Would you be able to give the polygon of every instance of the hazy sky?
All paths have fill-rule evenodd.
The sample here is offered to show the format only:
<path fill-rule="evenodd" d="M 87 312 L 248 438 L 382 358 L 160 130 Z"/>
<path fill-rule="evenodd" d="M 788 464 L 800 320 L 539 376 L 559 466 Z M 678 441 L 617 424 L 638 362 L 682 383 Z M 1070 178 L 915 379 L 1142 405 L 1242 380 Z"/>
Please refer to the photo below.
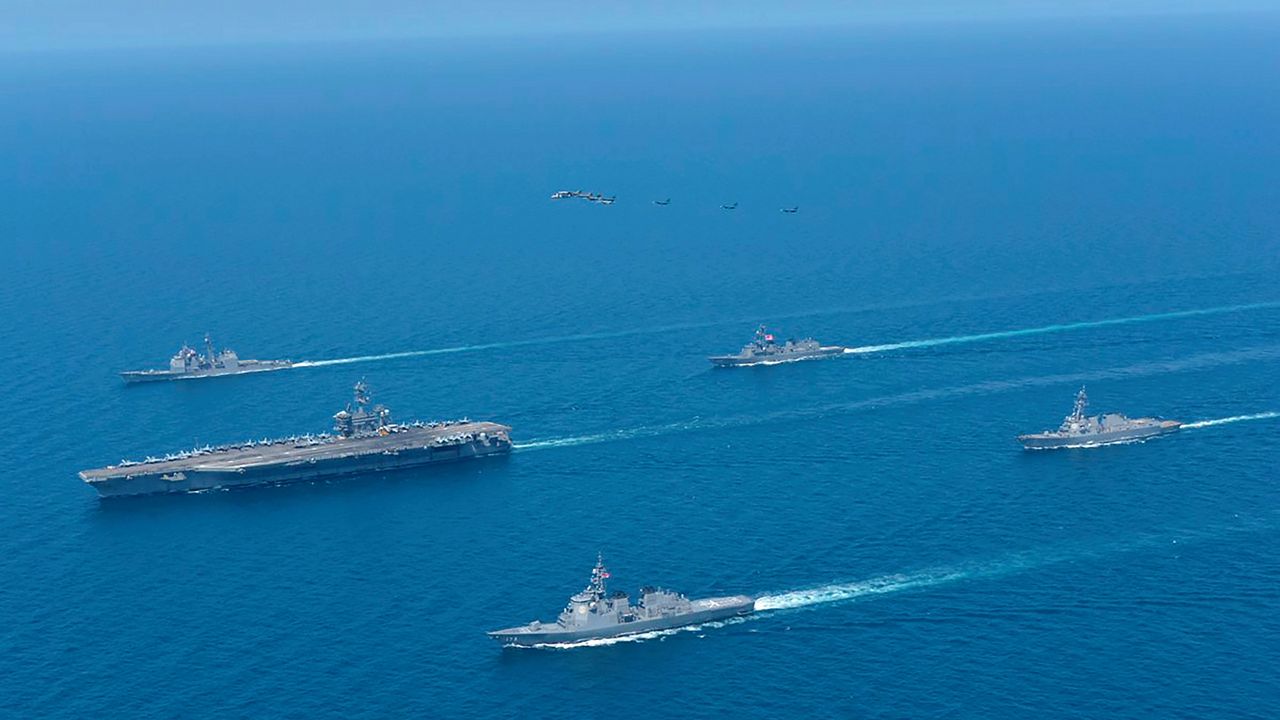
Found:
<path fill-rule="evenodd" d="M 1276 7 L 1277 0 L 844 0 L 751 0 L 692 2 L 688 0 L 536 0 L 527 2 L 482 0 L 133 0 L 0 0 L 0 49 L 15 51 L 123 47 L 315 42 L 385 38 L 535 35 L 685 29 L 770 27 L 899 22 L 950 22 L 976 20 L 1268 10 Z"/>

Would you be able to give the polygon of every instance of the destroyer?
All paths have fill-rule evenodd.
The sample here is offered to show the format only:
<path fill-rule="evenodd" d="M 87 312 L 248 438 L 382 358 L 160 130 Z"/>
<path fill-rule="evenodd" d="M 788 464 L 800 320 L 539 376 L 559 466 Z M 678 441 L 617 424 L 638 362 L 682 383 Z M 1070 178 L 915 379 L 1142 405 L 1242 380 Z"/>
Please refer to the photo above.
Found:
<path fill-rule="evenodd" d="M 797 341 L 788 339 L 785 343 L 777 344 L 773 335 L 762 325 L 757 329 L 753 341 L 744 346 L 737 355 L 713 356 L 708 359 L 718 367 L 735 367 L 759 365 L 835 356 L 843 354 L 846 348 L 839 346 L 823 346 L 816 340 L 809 338 Z"/>
<path fill-rule="evenodd" d="M 80 477 L 103 496 L 174 493 L 263 484 L 274 484 L 394 470 L 436 463 L 509 453 L 512 447 L 507 425 L 466 420 L 402 424 L 393 423 L 388 409 L 380 405 L 369 408 L 370 397 L 363 380 L 355 386 L 355 401 L 334 416 L 335 434 L 310 435 L 206 448 L 140 461 L 123 461 L 118 465 L 79 472 Z"/>
<path fill-rule="evenodd" d="M 226 376 L 286 369 L 293 365 L 290 360 L 262 360 L 240 359 L 234 351 L 226 348 L 216 353 L 208 333 L 204 339 L 206 351 L 203 355 L 185 344 L 171 359 L 168 369 L 155 369 L 127 371 L 119 373 L 126 383 L 130 383 Z"/>
<path fill-rule="evenodd" d="M 1181 427 L 1181 422 L 1151 417 L 1143 418 L 1130 418 L 1118 413 L 1093 416 L 1086 416 L 1088 401 L 1084 387 L 1077 394 L 1072 413 L 1066 416 L 1057 430 L 1018 436 L 1018 440 L 1028 449 L 1034 450 L 1064 448 L 1090 447 L 1139 440 L 1176 431 Z"/>
<path fill-rule="evenodd" d="M 607 592 L 606 581 L 610 576 L 600 557 L 593 570 L 589 585 L 581 592 L 572 596 L 557 620 L 551 623 L 534 621 L 526 625 L 488 632 L 489 636 L 505 644 L 524 647 L 618 637 L 694 625 L 721 619 L 747 615 L 754 611 L 754 598 L 742 595 L 691 600 L 678 593 L 648 586 L 641 590 L 639 602 L 635 605 L 630 604 L 627 594 L 621 591 Z"/>

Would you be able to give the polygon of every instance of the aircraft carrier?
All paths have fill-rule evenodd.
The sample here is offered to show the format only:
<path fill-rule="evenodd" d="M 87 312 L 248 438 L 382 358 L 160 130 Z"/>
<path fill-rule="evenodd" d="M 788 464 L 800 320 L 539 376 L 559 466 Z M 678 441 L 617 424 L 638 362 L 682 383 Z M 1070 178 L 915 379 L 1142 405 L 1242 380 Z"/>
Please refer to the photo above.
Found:
<path fill-rule="evenodd" d="M 823 346 L 817 341 L 811 338 L 800 340 L 788 340 L 780 344 L 776 342 L 774 336 L 763 325 L 758 328 L 752 341 L 746 345 L 735 355 L 712 356 L 708 359 L 717 367 L 739 367 L 772 364 L 841 355 L 846 348 L 839 346 Z"/>
<path fill-rule="evenodd" d="M 185 344 L 170 360 L 169 368 L 126 371 L 119 373 L 126 383 L 132 383 L 228 376 L 287 369 L 294 364 L 289 360 L 262 360 L 242 359 L 232 350 L 224 348 L 221 352 L 216 352 L 208 333 L 204 339 L 206 351 L 203 355 Z"/>
<path fill-rule="evenodd" d="M 754 598 L 742 595 L 690 600 L 677 592 L 651 587 L 642 588 L 638 604 L 631 605 L 627 594 L 621 591 L 607 592 L 606 581 L 610 576 L 600 557 L 593 569 L 590 582 L 584 590 L 572 596 L 556 621 L 549 623 L 534 621 L 526 625 L 488 632 L 489 636 L 506 645 L 521 647 L 534 647 L 624 636 L 683 627 L 754 613 Z"/>
<path fill-rule="evenodd" d="M 1181 428 L 1181 422 L 1152 417 L 1140 418 L 1129 418 L 1122 414 L 1116 413 L 1093 416 L 1086 416 L 1088 401 L 1086 392 L 1083 386 L 1077 394 L 1072 413 L 1066 416 L 1058 429 L 1017 436 L 1025 449 L 1032 450 L 1091 447 L 1140 440 L 1177 431 Z"/>
<path fill-rule="evenodd" d="M 267 484 L 278 484 L 380 472 L 507 453 L 511 452 L 510 427 L 490 422 L 463 420 L 393 424 L 389 410 L 382 406 L 369 407 L 370 397 L 363 381 L 355 386 L 355 401 L 334 416 L 336 432 L 205 448 L 79 472 L 79 476 L 103 497 L 186 492 Z"/>

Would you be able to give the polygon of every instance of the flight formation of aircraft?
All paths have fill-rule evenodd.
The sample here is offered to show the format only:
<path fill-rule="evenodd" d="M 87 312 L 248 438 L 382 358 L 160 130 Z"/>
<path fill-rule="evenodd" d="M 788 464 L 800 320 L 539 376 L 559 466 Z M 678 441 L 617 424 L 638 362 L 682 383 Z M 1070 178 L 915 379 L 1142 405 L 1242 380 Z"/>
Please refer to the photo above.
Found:
<path fill-rule="evenodd" d="M 551 199 L 555 200 L 571 198 L 578 198 L 605 205 L 612 205 L 615 201 L 617 196 L 605 196 L 601 194 L 581 191 L 575 191 L 561 190 L 551 194 Z"/>
<path fill-rule="evenodd" d="M 555 192 L 549 197 L 553 200 L 576 198 L 605 205 L 612 205 L 616 200 L 616 196 L 606 196 L 602 194 L 575 190 L 561 190 Z M 728 211 L 737 210 L 739 202 L 736 201 L 720 205 L 720 209 Z M 781 213 L 794 214 L 799 212 L 799 206 L 781 207 Z M 671 198 L 653 200 L 652 204 L 659 206 L 668 206 L 671 202 Z"/>

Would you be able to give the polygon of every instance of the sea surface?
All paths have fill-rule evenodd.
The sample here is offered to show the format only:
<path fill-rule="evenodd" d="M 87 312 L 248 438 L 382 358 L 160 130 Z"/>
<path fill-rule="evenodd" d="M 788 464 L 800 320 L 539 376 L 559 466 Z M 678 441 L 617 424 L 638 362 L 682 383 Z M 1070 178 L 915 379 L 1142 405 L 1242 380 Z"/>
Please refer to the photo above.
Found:
<path fill-rule="evenodd" d="M 0 366 L 6 409 L 0 446 L 0 715 L 13 718 L 756 717 L 959 718 L 1271 718 L 1280 704 L 1280 127 L 1280 17 L 1207 15 L 1186 18 L 865 27 L 814 31 L 9 55 L 0 64 Z M 102 501 L 75 476 L 78 470 L 209 444 L 326 430 L 361 377 L 400 420 L 473 417 L 510 423 L 519 449 L 508 458 L 316 484 Z M 483 631 L 555 616 L 601 552 L 619 589 L 659 583 L 691 595 L 756 594 L 761 611 L 747 620 L 576 648 L 503 649 Z M 1185 420 L 1185 431 L 1145 443 L 1049 453 L 1022 452 L 1014 436 L 1056 426 L 1083 384 L 1097 409 Z M 295 359 L 303 367 L 257 376 L 125 388 L 117 371 L 158 365 L 206 332 L 246 357 Z M 712 370 L 705 356 L 738 349 L 762 321 L 784 337 L 812 336 L 859 350 L 839 358 L 754 369 Z M 614 206 L 547 199 L 560 188 L 617 194 Z"/>

